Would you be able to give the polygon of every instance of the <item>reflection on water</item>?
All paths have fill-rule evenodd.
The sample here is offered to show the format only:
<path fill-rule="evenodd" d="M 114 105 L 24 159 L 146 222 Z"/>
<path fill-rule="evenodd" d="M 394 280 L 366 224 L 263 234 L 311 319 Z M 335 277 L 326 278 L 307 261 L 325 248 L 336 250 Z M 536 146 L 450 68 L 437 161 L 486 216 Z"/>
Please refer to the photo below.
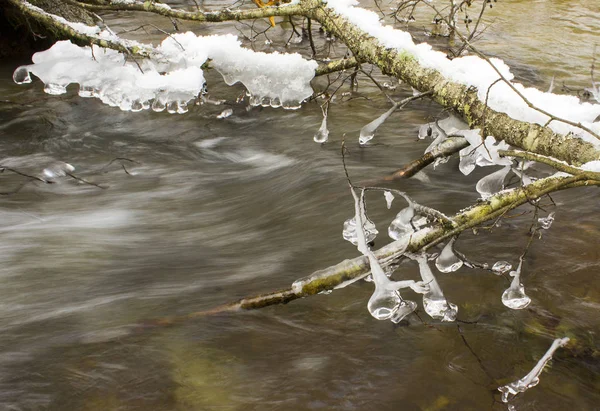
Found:
<path fill-rule="evenodd" d="M 122 337 L 122 328 L 146 320 L 202 310 L 248 295 L 289 286 L 295 279 L 355 255 L 356 249 L 341 239 L 342 223 L 354 214 L 338 152 L 342 133 L 349 133 L 349 172 L 358 180 L 382 176 L 421 154 L 429 142 L 416 140 L 417 128 L 439 109 L 423 101 L 391 117 L 378 132 L 375 145 L 360 149 L 356 141 L 360 128 L 388 109 L 373 87 L 362 85 L 361 92 L 375 100 L 356 99 L 330 107 L 328 144 L 312 142 L 323 116 L 315 103 L 295 112 L 230 105 L 233 116 L 217 120 L 224 106 L 196 106 L 185 117 L 151 112 L 126 113 L 75 96 L 75 90 L 60 98 L 43 95 L 39 82 L 23 88 L 12 84 L 10 75 L 17 62 L 0 66 L 1 98 L 21 104 L 0 104 L 1 163 L 38 177 L 49 164 L 72 163 L 78 176 L 105 189 L 66 176 L 51 185 L 6 172 L 0 174 L 0 190 L 17 194 L 0 196 L 0 409 L 105 410 L 129 409 L 156 410 L 318 409 L 335 410 L 461 410 L 504 409 L 494 389 L 527 373 L 556 336 L 568 335 L 578 342 L 576 348 L 558 352 L 551 371 L 542 375 L 540 385 L 515 401 L 517 409 L 595 409 L 600 398 L 597 332 L 600 294 L 596 189 L 561 193 L 552 198 L 560 205 L 553 225 L 531 249 L 521 275 L 533 303 L 523 311 L 506 310 L 500 297 L 509 284 L 503 277 L 465 268 L 437 276 L 448 298 L 458 304 L 461 323 L 424 325 L 416 315 L 398 326 L 373 320 L 365 308 L 373 285 L 361 282 L 336 292 L 254 312 L 203 318 L 176 326 Z M 598 28 L 591 3 L 502 1 L 494 9 L 496 22 L 482 44 L 514 61 L 541 70 L 529 80 L 543 87 L 549 72 L 568 71 L 579 85 L 584 83 L 589 52 L 572 44 L 593 42 Z M 426 173 L 429 178 L 395 183 L 418 201 L 450 214 L 476 200 L 475 185 L 485 170 L 464 178 L 454 160 Z M 514 265 L 526 241 L 531 215 L 513 217 L 491 233 L 463 234 L 455 248 L 478 261 L 507 261 Z M 545 50 L 553 30 L 540 21 L 539 41 L 534 40 L 534 26 L 516 22 L 527 18 L 564 18 L 577 36 L 560 35 L 561 53 L 577 63 L 576 71 Z M 382 194 L 371 194 L 369 214 L 382 232 L 405 203 L 397 201 L 388 212 Z M 214 78 L 211 93 L 232 103 L 242 89 L 222 87 Z M 417 264 L 402 265 L 397 278 L 418 278 Z M 515 44 L 510 49 L 492 44 L 500 38 Z M 395 98 L 405 97 L 411 90 L 396 89 Z M 521 38 L 508 24 L 521 24 Z"/>

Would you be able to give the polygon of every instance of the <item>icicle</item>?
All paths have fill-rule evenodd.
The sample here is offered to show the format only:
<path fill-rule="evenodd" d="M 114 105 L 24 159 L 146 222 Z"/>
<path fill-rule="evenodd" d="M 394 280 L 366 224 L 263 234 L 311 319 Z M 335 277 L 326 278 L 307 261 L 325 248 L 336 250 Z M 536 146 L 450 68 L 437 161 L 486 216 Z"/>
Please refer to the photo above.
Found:
<path fill-rule="evenodd" d="M 416 309 L 416 303 L 402 299 L 399 293 L 398 289 L 410 287 L 417 292 L 425 293 L 429 289 L 424 283 L 417 283 L 411 280 L 405 281 L 393 282 L 389 280 L 374 254 L 369 249 L 367 243 L 367 237 L 362 229 L 356 230 L 357 247 L 360 252 L 368 258 L 371 270 L 373 280 L 375 284 L 375 290 L 367 305 L 368 310 L 373 317 L 379 320 L 385 320 L 389 319 L 396 323 L 400 322 L 405 317 Z M 355 204 L 355 215 L 354 219 L 358 222 L 358 227 L 364 226 L 363 221 L 366 217 L 364 210 L 364 190 L 362 191 L 360 201 L 352 187 L 351 189 Z"/>
<path fill-rule="evenodd" d="M 328 139 L 329 131 L 327 127 L 327 111 L 323 110 L 323 119 L 320 127 L 316 134 L 314 135 L 313 140 L 317 143 L 325 143 Z"/>
<path fill-rule="evenodd" d="M 388 234 L 392 239 L 397 240 L 401 238 L 407 234 L 412 233 L 414 230 L 411 224 L 411 221 L 415 214 L 414 208 L 412 204 L 407 207 L 401 210 L 397 215 L 390 225 L 388 229 Z"/>
<path fill-rule="evenodd" d="M 356 221 L 354 217 L 345 221 L 343 227 L 343 238 L 348 241 L 357 246 L 357 238 Z M 375 225 L 372 221 L 367 218 L 363 226 L 366 238 L 367 243 L 369 243 L 375 239 L 378 233 Z"/>
<path fill-rule="evenodd" d="M 554 88 L 555 76 L 552 76 L 548 91 L 548 93 L 552 93 Z"/>
<path fill-rule="evenodd" d="M 569 338 L 565 337 L 554 340 L 551 346 L 534 367 L 526 376 L 518 380 L 504 386 L 499 387 L 498 389 L 502 394 L 502 400 L 505 404 L 511 399 L 520 393 L 524 392 L 528 389 L 535 386 L 539 383 L 539 377 L 544 368 L 551 359 L 555 351 L 559 348 L 564 346 L 569 342 Z"/>
<path fill-rule="evenodd" d="M 479 180 L 476 186 L 476 189 L 483 199 L 485 199 L 500 191 L 504 188 L 504 180 L 506 176 L 511 169 L 511 166 L 506 166 L 501 169 L 486 176 Z"/>
<path fill-rule="evenodd" d="M 379 126 L 384 123 L 391 114 L 398 108 L 398 104 L 393 104 L 393 106 L 387 111 L 374 120 L 363 127 L 360 131 L 359 144 L 364 145 L 374 137 L 374 134 Z"/>
<path fill-rule="evenodd" d="M 492 270 L 496 275 L 501 275 L 511 270 L 512 266 L 509 262 L 505 261 L 498 261 L 492 266 Z"/>
<path fill-rule="evenodd" d="M 440 272 L 447 273 L 457 271 L 463 265 L 463 261 L 455 255 L 453 248 L 454 243 L 457 237 L 453 237 L 444 248 L 436 260 L 435 264 L 437 268 Z"/>
<path fill-rule="evenodd" d="M 447 139 L 447 135 L 441 128 L 437 127 L 439 131 L 436 137 L 433 142 L 429 145 L 425 151 L 425 153 L 427 153 Z"/>
<path fill-rule="evenodd" d="M 460 156 L 459 169 L 464 175 L 468 175 L 474 170 L 476 166 L 476 162 L 475 149 L 469 146 L 459 151 Z"/>
<path fill-rule="evenodd" d="M 551 212 L 547 217 L 543 218 L 538 218 L 538 223 L 540 224 L 541 228 L 546 230 L 550 228 L 554 220 L 554 218 L 555 212 Z"/>
<path fill-rule="evenodd" d="M 233 114 L 233 110 L 230 108 L 223 110 L 217 117 L 217 119 L 224 119 L 229 117 Z"/>
<path fill-rule="evenodd" d="M 388 209 L 391 209 L 391 206 L 394 199 L 394 195 L 390 192 L 388 191 L 384 191 L 384 195 L 386 202 L 386 204 Z"/>
<path fill-rule="evenodd" d="M 507 307 L 513 309 L 524 309 L 530 304 L 531 300 L 525 293 L 524 286 L 520 282 L 520 277 L 522 265 L 522 259 L 521 259 L 517 268 L 515 271 L 511 271 L 509 275 L 513 277 L 510 287 L 503 292 L 502 297 L 502 303 Z"/>
<path fill-rule="evenodd" d="M 429 285 L 429 292 L 425 293 L 423 297 L 423 302 L 424 308 L 427 314 L 434 319 L 451 322 L 455 320 L 457 315 L 458 309 L 456 305 L 451 303 L 446 300 L 440 287 L 428 264 L 426 255 L 422 255 L 417 258 L 422 279 L 424 283 Z"/>

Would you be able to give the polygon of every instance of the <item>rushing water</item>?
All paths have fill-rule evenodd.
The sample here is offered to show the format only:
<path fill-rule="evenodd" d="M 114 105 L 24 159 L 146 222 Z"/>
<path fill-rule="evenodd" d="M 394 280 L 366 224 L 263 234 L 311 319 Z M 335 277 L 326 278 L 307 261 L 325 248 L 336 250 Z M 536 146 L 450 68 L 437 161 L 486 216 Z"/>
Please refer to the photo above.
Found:
<path fill-rule="evenodd" d="M 21 61 L 0 64 L 0 127 L 2 164 L 34 175 L 59 160 L 75 165 L 75 174 L 105 189 L 64 177 L 57 184 L 27 183 L 25 178 L 6 172 L 0 175 L 2 192 L 20 191 L 0 197 L 0 409 L 5 410 L 353 410 L 462 410 L 505 409 L 495 388 L 526 375 L 556 337 L 572 336 L 577 348 L 559 350 L 539 385 L 513 401 L 517 410 L 597 409 L 600 399 L 600 357 L 598 344 L 600 297 L 597 189 L 582 189 L 552 195 L 558 206 L 555 223 L 529 250 L 521 278 L 533 303 L 523 311 L 512 311 L 503 306 L 500 297 L 509 284 L 503 277 L 464 267 L 454 273 L 436 275 L 448 298 L 459 306 L 459 324 L 428 322 L 422 309 L 400 326 L 374 320 L 365 309 L 374 285 L 362 281 L 342 290 L 252 312 L 210 316 L 166 328 L 119 337 L 119 328 L 152 319 L 199 311 L 252 294 L 288 287 L 295 279 L 358 254 L 355 248 L 341 238 L 342 223 L 354 214 L 340 159 L 341 134 L 347 133 L 349 171 L 356 180 L 377 178 L 421 155 L 429 142 L 416 140 L 417 127 L 441 109 L 422 101 L 389 118 L 366 149 L 357 147 L 358 130 L 388 108 L 374 87 L 361 80 L 358 97 L 329 107 L 330 142 L 320 146 L 311 139 L 321 124 L 321 111 L 314 102 L 297 111 L 246 108 L 241 104 L 195 106 L 187 115 L 146 112 L 126 113 L 77 96 L 74 88 L 63 98 L 45 95 L 39 82 L 20 87 L 11 82 L 12 71 Z M 593 43 L 598 41 L 600 11 L 594 1 L 500 1 L 489 15 L 496 20 L 480 44 L 515 65 L 521 80 L 545 89 L 551 76 L 578 87 L 587 85 Z M 393 183 L 420 202 L 450 214 L 476 201 L 475 183 L 487 170 L 463 177 L 455 159 L 419 179 Z M 515 214 L 492 232 L 464 233 L 455 247 L 475 260 L 492 263 L 505 259 L 515 266 L 528 238 L 531 215 Z M 369 194 L 369 210 L 381 233 L 405 204 L 398 198 L 388 212 L 382 195 Z M 214 72 L 209 78 L 212 96 L 232 102 L 244 89 L 224 87 Z M 405 264 L 395 277 L 418 279 L 417 264 Z M 128 16 L 111 16 L 115 28 L 133 27 Z M 228 119 L 215 118 L 226 107 L 234 110 Z M 399 87 L 394 95 L 397 99 L 411 93 Z M 146 16 L 142 20 L 164 24 L 164 20 Z M 281 40 L 285 35 L 276 29 L 273 38 Z M 223 25 L 217 31 L 226 32 L 233 26 Z M 386 243 L 382 233 L 375 244 Z M 307 50 L 305 42 L 294 48 Z"/>

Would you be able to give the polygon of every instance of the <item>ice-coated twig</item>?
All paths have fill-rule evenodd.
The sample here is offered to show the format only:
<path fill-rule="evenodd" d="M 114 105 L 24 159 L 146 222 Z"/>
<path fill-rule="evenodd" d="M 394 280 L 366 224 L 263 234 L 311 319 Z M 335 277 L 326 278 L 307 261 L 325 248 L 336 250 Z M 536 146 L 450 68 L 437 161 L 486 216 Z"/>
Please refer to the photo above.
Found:
<path fill-rule="evenodd" d="M 456 271 L 463 266 L 463 260 L 457 256 L 454 250 L 454 244 L 457 238 L 453 236 L 441 252 L 437 258 L 435 263 L 436 267 L 439 271 L 444 273 L 448 273 Z"/>
<path fill-rule="evenodd" d="M 450 322 L 455 321 L 458 310 L 457 306 L 447 301 L 437 281 L 428 264 L 427 255 L 424 253 L 415 257 L 419 265 L 421 275 L 423 282 L 429 285 L 429 291 L 423 295 L 423 303 L 425 311 L 430 317 L 444 321 Z"/>
<path fill-rule="evenodd" d="M 554 353 L 559 347 L 563 347 L 569 342 L 569 338 L 565 337 L 566 338 L 559 338 L 554 340 L 550 348 L 527 375 L 520 379 L 504 386 L 499 387 L 498 389 L 502 394 L 502 401 L 506 403 L 518 394 L 524 392 L 528 389 L 535 386 L 539 383 L 539 377 L 547 363 L 551 360 Z"/>
<path fill-rule="evenodd" d="M 329 134 L 329 131 L 327 126 L 328 108 L 328 103 L 326 103 L 325 107 L 322 107 L 322 109 L 323 119 L 320 127 L 315 135 L 314 134 L 313 140 L 318 143 L 323 143 L 327 142 Z"/>
<path fill-rule="evenodd" d="M 431 90 L 426 92 L 420 93 L 404 99 L 399 102 L 394 102 L 391 108 L 385 112 L 377 118 L 366 125 L 360 129 L 359 144 L 364 145 L 373 138 L 376 131 L 378 127 L 382 125 L 395 111 L 403 107 L 407 104 L 412 101 L 423 97 L 427 95 L 431 94 Z"/>
<path fill-rule="evenodd" d="M 525 293 L 524 286 L 520 281 L 520 277 L 522 266 L 523 260 L 523 256 L 521 256 L 519 264 L 515 271 L 511 271 L 509 275 L 513 277 L 510 287 L 503 292 L 502 297 L 502 303 L 506 306 L 512 309 L 524 309 L 531 303 L 531 299 Z"/>
<path fill-rule="evenodd" d="M 364 212 L 364 190 L 361 190 L 361 194 L 360 199 L 357 195 L 354 188 L 350 186 L 355 205 L 355 214 L 357 241 L 357 247 L 360 252 L 368 258 L 375 286 L 375 290 L 368 303 L 368 309 L 372 316 L 379 320 L 385 320 L 389 319 L 396 323 L 400 322 L 405 317 L 416 309 L 416 303 L 402 299 L 398 290 L 402 288 L 410 288 L 419 293 L 423 293 L 427 292 L 429 288 L 424 283 L 411 280 L 393 282 L 389 280 L 379 262 L 368 246 L 366 237 L 363 228 L 363 220 L 366 216 Z"/>

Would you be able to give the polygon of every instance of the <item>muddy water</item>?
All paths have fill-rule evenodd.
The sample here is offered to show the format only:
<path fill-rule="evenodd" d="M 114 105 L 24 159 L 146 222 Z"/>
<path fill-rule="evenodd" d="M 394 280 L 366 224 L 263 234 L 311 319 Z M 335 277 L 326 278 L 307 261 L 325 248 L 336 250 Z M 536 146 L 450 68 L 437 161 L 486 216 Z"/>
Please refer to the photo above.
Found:
<path fill-rule="evenodd" d="M 311 140 L 320 123 L 320 111 L 314 102 L 297 111 L 253 109 L 232 102 L 244 89 L 224 87 L 215 73 L 209 76 L 211 96 L 228 100 L 225 106 L 197 105 L 186 115 L 174 116 L 163 113 L 125 113 L 76 96 L 75 88 L 62 98 L 45 95 L 39 82 L 22 87 L 9 80 L 17 61 L 0 65 L 0 127 L 2 164 L 34 175 L 57 160 L 74 164 L 78 176 L 103 188 L 67 178 L 49 186 L 6 173 L 0 175 L 2 192 L 18 192 L 0 197 L 0 409 L 13 410 L 443 410 L 504 409 L 494 388 L 525 375 L 556 337 L 568 335 L 578 342 L 572 349 L 560 351 L 537 387 L 520 396 L 513 404 L 517 410 L 597 409 L 600 399 L 598 345 L 600 294 L 597 208 L 598 190 L 586 189 L 555 194 L 556 222 L 531 248 L 521 277 L 533 302 L 525 311 L 509 311 L 499 299 L 509 282 L 489 273 L 464 268 L 453 274 L 437 276 L 448 298 L 459 306 L 459 324 L 429 322 L 422 309 L 401 326 L 372 319 L 365 308 L 373 286 L 362 282 L 334 292 L 255 312 L 208 317 L 169 328 L 119 338 L 120 328 L 146 320 L 198 311 L 248 295 L 289 286 L 295 279 L 358 254 L 341 236 L 341 224 L 354 213 L 338 152 L 343 133 L 347 133 L 349 172 L 357 180 L 382 176 L 421 154 L 429 142 L 416 142 L 416 128 L 441 110 L 423 101 L 389 119 L 368 148 L 357 147 L 358 129 L 386 109 L 386 101 L 363 79 L 354 98 L 331 105 L 330 143 L 320 146 Z M 490 15 L 495 21 L 480 44 L 516 67 L 523 80 L 545 89 L 552 74 L 577 88 L 587 84 L 590 58 L 599 31 L 596 2 L 558 1 L 498 1 Z M 488 170 L 478 170 L 466 178 L 459 173 L 455 159 L 417 180 L 397 182 L 392 186 L 409 192 L 416 200 L 450 214 L 476 201 L 475 183 Z M 531 214 L 516 213 L 495 229 L 463 234 L 456 247 L 476 261 L 515 261 L 526 243 Z M 370 215 L 382 232 L 375 245 L 385 245 L 385 228 L 403 205 L 397 200 L 388 212 L 382 195 L 369 196 Z M 405 264 L 395 278 L 418 278 L 416 264 Z M 133 26 L 128 16 L 108 16 L 119 29 Z M 151 28 L 131 35 L 159 39 L 160 33 Z M 215 119 L 226 105 L 235 115 L 225 120 Z M 278 28 L 271 37 L 278 43 L 288 37 Z M 406 97 L 411 91 L 398 87 L 393 97 Z M 162 20 L 143 16 L 142 21 L 169 26 Z M 223 25 L 216 30 L 225 33 L 233 26 Z M 309 50 L 304 42 L 291 50 Z M 405 298 L 420 299 L 406 291 Z M 320 37 L 318 47 L 328 47 Z"/>

